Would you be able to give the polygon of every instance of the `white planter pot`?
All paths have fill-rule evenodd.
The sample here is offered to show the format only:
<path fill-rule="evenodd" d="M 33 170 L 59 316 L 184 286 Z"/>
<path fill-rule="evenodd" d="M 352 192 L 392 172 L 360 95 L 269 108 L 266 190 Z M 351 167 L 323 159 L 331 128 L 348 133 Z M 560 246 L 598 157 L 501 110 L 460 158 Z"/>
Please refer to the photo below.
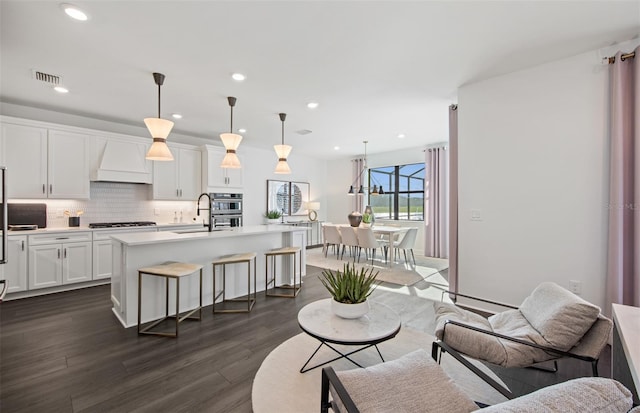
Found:
<path fill-rule="evenodd" d="M 349 319 L 353 319 L 361 317 L 366 314 L 369 310 L 369 305 L 368 300 L 361 303 L 355 304 L 349 304 L 341 303 L 335 300 L 331 300 L 331 309 L 334 314 L 342 318 Z"/>
<path fill-rule="evenodd" d="M 264 220 L 265 224 L 279 224 L 281 220 L 280 218 L 272 219 L 265 218 Z"/>

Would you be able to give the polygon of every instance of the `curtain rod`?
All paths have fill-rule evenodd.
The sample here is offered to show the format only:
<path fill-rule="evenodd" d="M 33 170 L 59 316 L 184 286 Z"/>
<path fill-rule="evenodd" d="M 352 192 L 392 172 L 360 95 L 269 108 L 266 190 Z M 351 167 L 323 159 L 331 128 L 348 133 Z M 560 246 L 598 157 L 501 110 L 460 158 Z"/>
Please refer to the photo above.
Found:
<path fill-rule="evenodd" d="M 624 61 L 629 58 L 634 58 L 635 56 L 635 52 L 630 52 L 632 53 L 622 54 L 621 57 L 621 61 Z M 610 64 L 614 64 L 615 62 L 615 56 L 611 57 L 606 57 L 603 59 L 606 63 Z"/>

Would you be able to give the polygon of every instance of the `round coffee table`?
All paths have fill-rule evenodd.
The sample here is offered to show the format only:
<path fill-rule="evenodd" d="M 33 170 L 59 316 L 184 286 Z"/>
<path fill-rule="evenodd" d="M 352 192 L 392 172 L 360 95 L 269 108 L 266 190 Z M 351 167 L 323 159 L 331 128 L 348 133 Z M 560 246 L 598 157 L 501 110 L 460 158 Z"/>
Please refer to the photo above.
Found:
<path fill-rule="evenodd" d="M 375 347 L 383 362 L 385 362 L 376 344 L 389 340 L 396 336 L 401 327 L 400 317 L 390 308 L 382 304 L 370 301 L 370 311 L 365 315 L 356 319 L 346 319 L 336 316 L 331 310 L 331 299 L 325 299 L 308 304 L 298 312 L 298 324 L 304 332 L 320 341 L 319 345 L 299 371 L 302 373 L 330 363 L 341 358 L 345 358 L 357 366 L 362 367 L 348 356 L 371 347 Z M 326 362 L 307 368 L 308 364 L 324 344 L 340 356 Z M 341 352 L 330 344 L 364 346 L 353 351 L 346 353 Z"/>

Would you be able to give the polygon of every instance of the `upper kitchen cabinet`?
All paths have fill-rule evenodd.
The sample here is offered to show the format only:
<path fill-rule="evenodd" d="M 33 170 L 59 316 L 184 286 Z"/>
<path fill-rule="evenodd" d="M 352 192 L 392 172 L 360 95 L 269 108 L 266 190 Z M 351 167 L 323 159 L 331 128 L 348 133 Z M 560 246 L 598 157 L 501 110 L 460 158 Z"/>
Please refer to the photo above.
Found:
<path fill-rule="evenodd" d="M 169 147 L 174 157 L 174 161 L 153 161 L 153 195 L 154 199 L 163 200 L 196 200 L 201 192 L 202 154 L 199 150 L 169 145 Z"/>
<path fill-rule="evenodd" d="M 221 168 L 220 165 L 226 153 L 224 148 L 208 145 L 204 145 L 203 150 L 203 167 L 202 171 L 203 187 L 203 192 L 227 192 L 231 189 L 241 190 L 243 187 L 243 168 L 234 169 L 230 168 Z M 239 156 L 241 163 L 243 159 Z"/>
<path fill-rule="evenodd" d="M 7 185 L 8 198 L 40 199 L 44 198 L 57 199 L 86 199 L 90 198 L 89 177 L 89 156 L 90 136 L 82 134 L 27 125 L 7 123 L 2 122 L 1 134 L 2 159 L 10 173 Z"/>

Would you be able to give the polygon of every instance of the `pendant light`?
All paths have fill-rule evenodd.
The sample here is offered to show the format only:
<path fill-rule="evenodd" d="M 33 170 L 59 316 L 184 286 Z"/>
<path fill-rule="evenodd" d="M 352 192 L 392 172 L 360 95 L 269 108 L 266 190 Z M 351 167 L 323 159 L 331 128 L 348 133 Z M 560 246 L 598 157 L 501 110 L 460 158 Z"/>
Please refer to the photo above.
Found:
<path fill-rule="evenodd" d="M 363 185 L 361 184 L 358 191 L 356 192 L 353 185 L 363 176 L 364 172 L 368 169 L 367 160 L 367 145 L 368 141 L 363 141 L 365 148 L 363 165 L 362 169 L 359 173 L 355 180 L 350 187 L 346 195 L 365 195 L 365 190 Z M 385 193 L 381 184 L 378 189 L 378 184 L 374 184 L 373 188 L 367 186 L 367 190 L 371 190 L 369 195 L 384 195 Z M 375 177 L 371 176 L 375 183 Z"/>
<path fill-rule="evenodd" d="M 145 118 L 144 121 L 153 139 L 153 143 L 150 148 L 146 156 L 146 159 L 157 161 L 172 161 L 174 160 L 173 156 L 166 143 L 166 140 L 174 124 L 173 122 L 161 118 L 161 94 L 160 90 L 165 78 L 164 74 L 158 73 L 153 73 L 155 83 L 158 87 L 158 118 Z"/>
<path fill-rule="evenodd" d="M 240 135 L 233 133 L 233 109 L 237 100 L 235 97 L 227 97 L 231 112 L 230 132 L 221 134 L 220 137 L 226 150 L 226 154 L 220 166 L 222 168 L 231 168 L 236 169 L 241 168 L 241 164 L 236 152 L 237 149 L 243 137 Z"/>
<path fill-rule="evenodd" d="M 278 157 L 278 163 L 274 172 L 274 173 L 279 174 L 290 174 L 291 170 L 287 162 L 287 158 L 293 147 L 284 144 L 284 122 L 286 118 L 286 113 L 280 113 L 279 117 L 282 123 L 282 140 L 280 145 L 274 145 L 275 151 Z"/>

